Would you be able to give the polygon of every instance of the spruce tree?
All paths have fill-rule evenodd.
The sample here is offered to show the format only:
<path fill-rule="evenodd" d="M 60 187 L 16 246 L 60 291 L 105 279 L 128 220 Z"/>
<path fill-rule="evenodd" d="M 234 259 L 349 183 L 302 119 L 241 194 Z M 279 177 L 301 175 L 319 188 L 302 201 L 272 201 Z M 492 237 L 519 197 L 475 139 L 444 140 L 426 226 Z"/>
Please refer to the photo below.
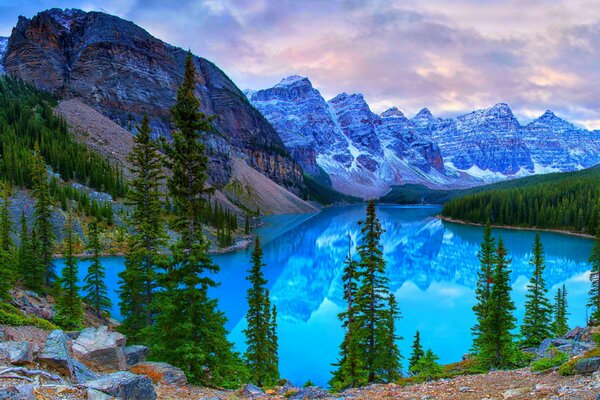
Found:
<path fill-rule="evenodd" d="M 208 275 L 219 270 L 208 254 L 209 243 L 204 236 L 200 217 L 206 202 L 205 195 L 211 192 L 206 187 L 207 176 L 206 172 L 208 160 L 204 150 L 203 133 L 211 130 L 210 119 L 199 110 L 200 104 L 194 93 L 196 85 L 196 73 L 192 56 L 189 52 L 185 62 L 184 82 L 178 89 L 176 102 L 172 110 L 174 129 L 172 144 L 164 143 L 168 166 L 173 173 L 168 182 L 170 196 L 175 206 L 173 229 L 179 236 L 171 246 L 171 258 L 161 278 L 161 290 L 155 294 L 156 314 L 151 337 L 151 351 L 153 357 L 177 366 L 183 369 L 191 382 L 205 385 L 236 386 L 243 382 L 244 368 L 239 356 L 233 351 L 233 345 L 228 341 L 225 327 L 226 317 L 218 309 L 217 301 L 208 297 L 208 289 L 217 285 Z"/>
<path fill-rule="evenodd" d="M 557 293 L 555 297 L 554 310 L 554 319 L 552 325 L 552 332 L 554 335 L 554 337 L 560 337 L 564 335 L 569 332 L 568 319 L 567 302 L 566 298 L 567 294 L 566 286 L 563 284 L 562 288 L 558 287 Z"/>
<path fill-rule="evenodd" d="M 423 348 L 421 344 L 420 336 L 420 332 L 417 330 L 415 334 L 414 340 L 412 346 L 412 350 L 408 368 L 410 372 L 415 373 L 414 369 L 417 364 L 421 358 L 425 355 Z"/>
<path fill-rule="evenodd" d="M 367 381 L 367 374 L 363 367 L 362 352 L 359 335 L 361 331 L 358 318 L 357 317 L 360 311 L 356 300 L 359 282 L 358 264 L 353 258 L 351 252 L 351 240 L 349 236 L 348 253 L 344 265 L 344 269 L 342 278 L 344 298 L 346 302 L 346 309 L 338 315 L 345 332 L 343 341 L 340 346 L 340 356 L 337 362 L 332 365 L 338 368 L 335 370 L 329 384 L 336 392 L 351 387 L 356 387 L 364 385 Z"/>
<path fill-rule="evenodd" d="M 10 187 L 8 183 L 4 182 L 1 187 L 2 191 L 2 203 L 0 206 L 0 299 L 9 299 L 9 290 L 12 286 L 14 282 L 15 274 L 13 263 L 13 243 L 10 235 L 11 231 L 11 221 L 9 209 L 10 199 Z"/>
<path fill-rule="evenodd" d="M 52 203 L 49 190 L 48 175 L 45 162 L 38 143 L 36 142 L 31 163 L 32 182 L 33 186 L 32 193 L 35 200 L 35 210 L 34 214 L 35 220 L 34 227 L 39 246 L 38 250 L 40 267 L 44 269 L 45 283 L 46 288 L 49 288 L 55 278 L 55 274 L 53 262 L 54 244 L 55 238 L 52 223 Z"/>
<path fill-rule="evenodd" d="M 85 294 L 84 299 L 87 304 L 91 306 L 97 316 L 102 317 L 102 312 L 109 313 L 112 304 L 108 294 L 105 282 L 105 270 L 100 261 L 101 247 L 98 224 L 97 220 L 93 220 L 89 225 L 88 236 L 88 249 L 91 253 L 90 260 L 91 262 L 84 280 L 85 284 L 83 290 Z"/>
<path fill-rule="evenodd" d="M 480 327 L 480 345 L 478 355 L 483 365 L 496 368 L 505 368 L 514 365 L 515 347 L 512 331 L 515 327 L 516 320 L 513 314 L 515 307 L 510 295 L 511 291 L 510 280 L 510 271 L 509 267 L 511 260 L 507 259 L 507 252 L 501 239 L 499 239 L 497 249 L 490 294 L 485 318 Z"/>
<path fill-rule="evenodd" d="M 481 326 L 486 317 L 486 313 L 488 308 L 488 303 L 491 291 L 492 276 L 494 267 L 496 262 L 496 254 L 495 240 L 492 236 L 491 229 L 491 225 L 489 219 L 484 229 L 483 240 L 478 255 L 481 267 L 481 269 L 478 273 L 478 277 L 475 290 L 476 303 L 473 308 L 476 318 L 476 324 L 472 327 L 473 343 L 472 349 L 476 354 L 481 346 Z"/>
<path fill-rule="evenodd" d="M 358 252 L 360 259 L 358 265 L 359 275 L 361 283 L 357 291 L 357 304 L 360 312 L 357 316 L 357 322 L 360 327 L 359 340 L 365 369 L 367 373 L 367 382 L 372 383 L 382 379 L 378 374 L 384 364 L 386 355 L 382 351 L 381 343 L 385 342 L 385 338 L 388 333 L 383 325 L 386 321 L 388 301 L 388 280 L 385 274 L 385 263 L 380 242 L 381 236 L 384 231 L 376 214 L 374 201 L 370 201 L 368 205 L 365 220 L 361 221 L 361 241 L 358 247 Z"/>
<path fill-rule="evenodd" d="M 413 372 L 417 375 L 430 379 L 434 378 L 441 374 L 443 370 L 441 366 L 437 362 L 440 358 L 429 348 L 413 368 Z"/>
<path fill-rule="evenodd" d="M 162 253 L 166 246 L 166 233 L 164 228 L 161 195 L 161 188 L 164 182 L 163 167 L 163 158 L 160 152 L 160 146 L 151 139 L 151 128 L 148 119 L 145 115 L 134 139 L 134 145 L 128 157 L 131 168 L 132 177 L 127 195 L 127 204 L 134 208 L 129 223 L 133 231 L 129 238 L 124 270 L 119 275 L 120 279 L 119 304 L 123 320 L 120 328 L 132 343 L 147 343 L 146 330 L 154 321 L 153 295 L 157 285 L 157 268 L 165 263 Z"/>
<path fill-rule="evenodd" d="M 28 227 L 24 210 L 21 215 L 20 224 L 19 246 L 17 256 L 17 265 L 19 279 L 27 289 L 40 293 L 43 291 L 45 284 L 45 272 L 38 262 L 36 255 L 37 252 L 36 239 L 31 233 Z"/>
<path fill-rule="evenodd" d="M 400 365 L 401 356 L 400 351 L 397 345 L 397 340 L 403 339 L 396 335 L 396 321 L 400 318 L 400 314 L 394 294 L 390 293 L 388 297 L 388 307 L 383 324 L 381 326 L 383 339 L 380 344 L 382 357 L 380 371 L 378 374 L 387 383 L 395 382 L 401 375 L 401 363 Z"/>
<path fill-rule="evenodd" d="M 67 221 L 65 227 L 65 236 L 63 257 L 64 259 L 64 265 L 60 279 L 61 293 L 57 300 L 56 304 L 57 312 L 55 320 L 60 326 L 66 329 L 73 330 L 80 328 L 83 321 L 83 312 L 81 298 L 79 294 L 77 260 L 74 253 L 75 242 L 76 240 L 73 230 L 73 215 L 70 211 L 67 215 Z"/>
<path fill-rule="evenodd" d="M 535 238 L 530 263 L 534 268 L 533 274 L 527 287 L 528 292 L 526 296 L 524 319 L 520 329 L 521 337 L 521 346 L 526 347 L 536 347 L 545 339 L 551 337 L 551 329 L 552 307 L 547 297 L 547 289 L 543 275 L 545 268 L 543 249 L 539 232 L 537 232 Z"/>
<path fill-rule="evenodd" d="M 277 328 L 277 309 L 274 304 L 271 309 L 269 326 L 267 338 L 268 371 L 268 376 L 271 383 L 275 384 L 280 380 L 279 367 L 279 350 Z M 270 305 L 269 299 L 270 297 L 268 289 L 266 292 L 267 304 L 267 309 Z"/>
<path fill-rule="evenodd" d="M 600 216 L 599 219 L 599 223 L 596 229 L 596 234 L 595 241 L 589 261 L 591 264 L 590 278 L 591 288 L 589 292 L 589 299 L 587 305 L 591 308 L 590 324 L 596 324 L 600 323 Z"/>

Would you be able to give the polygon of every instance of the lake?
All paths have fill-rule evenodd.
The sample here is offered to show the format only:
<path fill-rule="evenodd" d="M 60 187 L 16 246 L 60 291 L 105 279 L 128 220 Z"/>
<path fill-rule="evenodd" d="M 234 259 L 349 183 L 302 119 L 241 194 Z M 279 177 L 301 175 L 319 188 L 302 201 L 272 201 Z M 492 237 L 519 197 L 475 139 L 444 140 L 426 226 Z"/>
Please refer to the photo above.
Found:
<path fill-rule="evenodd" d="M 352 241 L 353 253 L 359 236 L 358 221 L 364 217 L 364 205 L 328 208 L 317 214 L 287 215 L 264 217 L 265 225 L 257 230 L 263 242 L 265 271 L 272 302 L 277 306 L 281 375 L 300 385 L 308 379 L 325 386 L 330 376 L 331 364 L 336 361 L 343 334 L 337 315 L 344 307 L 341 282 L 343 263 L 348 251 L 348 237 Z M 403 316 L 397 323 L 398 334 L 405 338 L 399 342 L 402 354 L 407 360 L 415 331 L 420 330 L 423 345 L 430 348 L 439 355 L 442 363 L 458 362 L 471 346 L 470 328 L 473 324 L 474 287 L 479 269 L 477 256 L 483 228 L 444 222 L 434 217 L 441 209 L 436 206 L 378 206 L 378 215 L 386 232 L 381 237 L 391 289 L 396 295 Z M 571 327 L 585 324 L 589 269 L 588 259 L 594 241 L 585 238 L 542 232 L 541 236 L 546 252 L 546 279 L 551 298 L 563 283 L 567 285 Z M 249 264 L 251 249 L 234 253 L 215 256 L 214 261 L 222 268 L 214 278 L 222 284 L 212 291 L 228 318 L 229 336 L 241 353 L 244 349 L 244 336 L 247 282 L 245 278 Z M 502 236 L 511 258 L 513 297 L 518 309 L 516 315 L 521 322 L 527 282 L 532 271 L 529 261 L 535 233 L 531 231 L 494 229 L 494 236 Z M 107 282 L 114 305 L 113 316 L 119 318 L 116 293 L 118 274 L 124 267 L 122 257 L 107 257 L 102 260 L 107 270 Z M 80 276 L 84 277 L 88 262 L 79 262 Z M 63 268 L 60 259 L 56 268 Z"/>

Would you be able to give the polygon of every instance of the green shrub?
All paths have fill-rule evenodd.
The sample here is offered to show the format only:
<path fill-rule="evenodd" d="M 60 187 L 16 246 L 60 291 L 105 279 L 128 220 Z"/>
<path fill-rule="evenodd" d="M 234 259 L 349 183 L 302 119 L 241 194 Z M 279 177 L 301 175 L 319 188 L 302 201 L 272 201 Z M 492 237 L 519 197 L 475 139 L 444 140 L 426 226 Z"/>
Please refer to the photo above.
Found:
<path fill-rule="evenodd" d="M 600 347 L 591 350 L 585 353 L 580 357 L 574 358 L 560 366 L 558 370 L 559 374 L 564 376 L 577 374 L 574 369 L 574 365 L 581 359 L 584 359 L 594 357 L 600 357 Z"/>
<path fill-rule="evenodd" d="M 52 330 L 57 329 L 57 326 L 46 320 L 41 318 L 27 316 L 14 306 L 4 302 L 0 302 L 0 325 L 19 326 L 23 326 L 32 325 L 45 330 Z"/>
<path fill-rule="evenodd" d="M 551 350 L 553 355 L 550 357 L 543 358 L 532 362 L 531 365 L 531 371 L 541 372 L 549 370 L 559 366 L 565 363 L 569 360 L 569 355 L 554 348 Z"/>
<path fill-rule="evenodd" d="M 305 388 L 310 387 L 312 386 L 315 386 L 313 382 L 309 379 L 303 384 L 304 389 Z"/>
<path fill-rule="evenodd" d="M 596 345 L 599 346 L 600 346 L 600 332 L 595 332 L 597 333 L 592 334 L 592 338 Z"/>

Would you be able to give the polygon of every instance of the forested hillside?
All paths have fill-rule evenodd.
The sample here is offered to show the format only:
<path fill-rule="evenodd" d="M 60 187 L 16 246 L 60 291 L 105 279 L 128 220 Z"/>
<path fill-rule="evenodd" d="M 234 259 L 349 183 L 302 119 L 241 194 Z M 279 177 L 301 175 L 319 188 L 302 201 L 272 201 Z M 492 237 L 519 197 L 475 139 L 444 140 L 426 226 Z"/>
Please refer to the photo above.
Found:
<path fill-rule="evenodd" d="M 538 176 L 487 186 L 470 191 L 464 196 L 448 201 L 444 206 L 442 214 L 448 217 L 476 223 L 484 223 L 489 219 L 491 224 L 556 229 L 562 229 L 591 234 L 595 233 L 598 222 L 600 191 L 600 166 L 581 171 Z"/>

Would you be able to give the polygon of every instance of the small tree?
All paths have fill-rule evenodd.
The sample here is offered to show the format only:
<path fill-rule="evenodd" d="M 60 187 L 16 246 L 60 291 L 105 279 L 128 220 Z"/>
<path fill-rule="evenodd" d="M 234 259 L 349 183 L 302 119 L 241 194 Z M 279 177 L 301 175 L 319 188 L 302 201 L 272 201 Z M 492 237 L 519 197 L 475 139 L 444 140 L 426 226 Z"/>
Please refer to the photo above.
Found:
<path fill-rule="evenodd" d="M 413 368 L 413 373 L 423 377 L 430 379 L 434 378 L 442 373 L 443 369 L 437 362 L 440 358 L 429 348 L 425 353 L 423 357 L 422 356 Z"/>
<path fill-rule="evenodd" d="M 396 321 L 400 318 L 400 314 L 394 294 L 390 293 L 388 299 L 388 308 L 384 323 L 381 328 L 383 331 L 382 335 L 383 341 L 379 344 L 382 346 L 381 353 L 382 355 L 380 375 L 384 381 L 390 383 L 396 381 L 401 375 L 401 366 L 400 361 L 402 357 L 396 341 L 403 339 L 396 335 Z"/>
<path fill-rule="evenodd" d="M 84 299 L 92 308 L 97 316 L 101 317 L 103 312 L 109 313 L 112 304 L 108 294 L 105 282 L 105 271 L 100 261 L 101 246 L 99 234 L 99 229 L 97 220 L 93 220 L 89 226 L 88 239 L 88 249 L 91 253 L 90 259 L 91 263 L 88 268 L 87 274 L 84 280 L 85 284 L 83 288 L 85 295 Z"/>
<path fill-rule="evenodd" d="M 417 330 L 415 334 L 414 339 L 412 346 L 412 350 L 408 368 L 410 372 L 415 373 L 414 369 L 417 364 L 421 358 L 425 355 L 425 353 L 421 344 L 420 336 L 420 332 Z"/>
<path fill-rule="evenodd" d="M 2 203 L 0 206 L 0 299 L 5 299 L 9 298 L 9 290 L 14 281 L 15 274 L 13 268 L 13 244 L 10 236 L 11 228 L 11 221 L 9 208 L 10 200 L 10 187 L 8 183 L 4 182 L 2 185 Z"/>
<path fill-rule="evenodd" d="M 588 306 L 591 308 L 590 323 L 596 323 L 600 322 L 600 222 L 596 231 L 595 242 L 589 260 L 591 264 L 590 281 L 591 287 L 589 294 Z"/>
<path fill-rule="evenodd" d="M 555 297 L 554 312 L 554 320 L 552 324 L 552 331 L 555 337 L 559 337 L 564 335 L 569 332 L 568 320 L 567 301 L 566 297 L 567 295 L 567 290 L 565 285 L 563 283 L 562 290 L 559 286 L 557 293 Z"/>
<path fill-rule="evenodd" d="M 60 280 L 61 286 L 61 294 L 57 301 L 57 313 L 55 319 L 58 324 L 66 329 L 77 329 L 82 325 L 83 313 L 81 299 L 77 282 L 78 278 L 78 274 L 77 259 L 75 258 L 74 249 L 76 239 L 73 232 L 73 216 L 71 211 L 67 215 L 67 220 L 65 228 L 66 235 L 64 245 L 64 251 L 63 255 L 65 262 Z"/>
<path fill-rule="evenodd" d="M 547 289 L 543 275 L 545 268 L 543 249 L 539 232 L 535 236 L 533 248 L 533 252 L 530 263 L 534 268 L 533 274 L 527 287 L 528 292 L 526 298 L 524 319 L 520 329 L 522 338 L 521 345 L 524 347 L 533 347 L 537 346 L 545 339 L 551 337 L 551 326 L 552 308 L 550 302 L 547 297 Z"/>
<path fill-rule="evenodd" d="M 496 253 L 495 240 L 492 236 L 489 219 L 484 230 L 483 240 L 478 256 L 481 265 L 481 269 L 478 273 L 478 278 L 475 290 L 476 303 L 473 309 L 477 322 L 472 328 L 473 342 L 473 350 L 476 354 L 481 346 L 481 326 L 486 318 L 488 307 L 488 303 L 491 291 L 493 269 L 496 262 Z"/>

